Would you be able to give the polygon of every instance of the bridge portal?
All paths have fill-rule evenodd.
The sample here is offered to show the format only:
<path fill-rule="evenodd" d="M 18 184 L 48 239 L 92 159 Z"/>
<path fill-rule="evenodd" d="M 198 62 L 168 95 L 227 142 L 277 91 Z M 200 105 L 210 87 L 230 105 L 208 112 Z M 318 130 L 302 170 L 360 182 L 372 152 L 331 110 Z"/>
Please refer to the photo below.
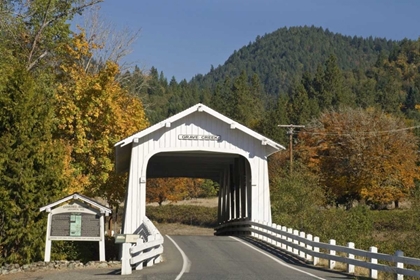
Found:
<path fill-rule="evenodd" d="M 284 148 L 283 146 L 242 125 L 202 104 L 198 104 L 165 120 L 135 134 L 115 144 L 116 152 L 116 172 L 129 172 L 129 176 L 126 195 L 123 232 L 127 234 L 137 232 L 145 220 L 146 204 L 146 178 L 177 177 L 203 178 L 212 179 L 220 184 L 218 214 L 218 219 L 220 223 L 239 218 L 245 218 L 271 222 L 271 211 L 267 160 L 268 156 Z"/>

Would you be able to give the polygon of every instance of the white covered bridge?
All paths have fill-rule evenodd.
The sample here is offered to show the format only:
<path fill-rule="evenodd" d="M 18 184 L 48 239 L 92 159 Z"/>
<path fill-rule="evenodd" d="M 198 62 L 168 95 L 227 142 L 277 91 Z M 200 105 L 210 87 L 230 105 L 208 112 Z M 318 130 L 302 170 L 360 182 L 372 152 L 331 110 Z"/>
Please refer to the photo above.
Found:
<path fill-rule="evenodd" d="M 271 212 L 267 157 L 285 147 L 244 126 L 202 104 L 198 104 L 165 120 L 135 134 L 115 144 L 116 152 L 116 172 L 129 172 L 123 229 L 124 234 L 140 233 L 144 231 L 155 231 L 145 215 L 146 207 L 146 178 L 177 177 L 208 178 L 220 183 L 218 221 L 222 223 L 241 218 L 271 222 Z"/>

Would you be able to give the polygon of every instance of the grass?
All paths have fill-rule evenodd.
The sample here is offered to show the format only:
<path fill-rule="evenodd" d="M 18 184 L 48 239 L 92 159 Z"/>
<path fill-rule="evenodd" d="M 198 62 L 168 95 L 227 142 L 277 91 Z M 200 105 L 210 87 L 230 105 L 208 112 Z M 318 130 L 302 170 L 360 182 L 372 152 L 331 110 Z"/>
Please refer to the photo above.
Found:
<path fill-rule="evenodd" d="M 177 205 L 167 204 L 169 205 L 155 206 L 146 206 L 146 215 L 149 219 L 158 223 L 178 223 L 188 225 L 204 227 L 215 227 L 217 224 L 217 207 L 211 207 L 188 205 Z"/>

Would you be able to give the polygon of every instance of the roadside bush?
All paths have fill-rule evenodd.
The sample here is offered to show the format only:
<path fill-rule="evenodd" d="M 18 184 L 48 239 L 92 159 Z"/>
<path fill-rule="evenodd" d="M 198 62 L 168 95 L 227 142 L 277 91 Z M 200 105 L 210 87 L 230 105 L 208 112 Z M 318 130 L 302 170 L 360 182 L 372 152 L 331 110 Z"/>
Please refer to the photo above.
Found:
<path fill-rule="evenodd" d="M 294 166 L 295 171 L 291 174 L 285 169 L 279 169 L 283 171 L 271 175 L 270 189 L 273 221 L 278 224 L 309 232 L 312 229 L 314 220 L 316 220 L 324 208 L 324 195 L 318 183 L 318 177 L 309 171 L 303 166 L 296 162 Z"/>
<path fill-rule="evenodd" d="M 99 261 L 99 242 L 95 241 L 53 241 L 51 249 L 51 260 L 57 260 L 80 261 L 83 263 L 90 261 Z M 114 237 L 105 236 L 105 252 L 106 260 L 118 260 L 119 248 L 115 241 Z"/>

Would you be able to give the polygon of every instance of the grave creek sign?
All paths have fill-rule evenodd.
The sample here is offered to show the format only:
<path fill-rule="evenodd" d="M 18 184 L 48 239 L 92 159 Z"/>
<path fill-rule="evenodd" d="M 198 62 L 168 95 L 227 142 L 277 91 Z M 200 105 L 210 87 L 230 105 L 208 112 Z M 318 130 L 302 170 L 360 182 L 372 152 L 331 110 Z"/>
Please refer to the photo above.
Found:
<path fill-rule="evenodd" d="M 183 134 L 179 134 L 178 137 L 179 140 L 195 140 L 212 141 L 219 141 L 220 139 L 220 135 L 201 135 Z"/>

